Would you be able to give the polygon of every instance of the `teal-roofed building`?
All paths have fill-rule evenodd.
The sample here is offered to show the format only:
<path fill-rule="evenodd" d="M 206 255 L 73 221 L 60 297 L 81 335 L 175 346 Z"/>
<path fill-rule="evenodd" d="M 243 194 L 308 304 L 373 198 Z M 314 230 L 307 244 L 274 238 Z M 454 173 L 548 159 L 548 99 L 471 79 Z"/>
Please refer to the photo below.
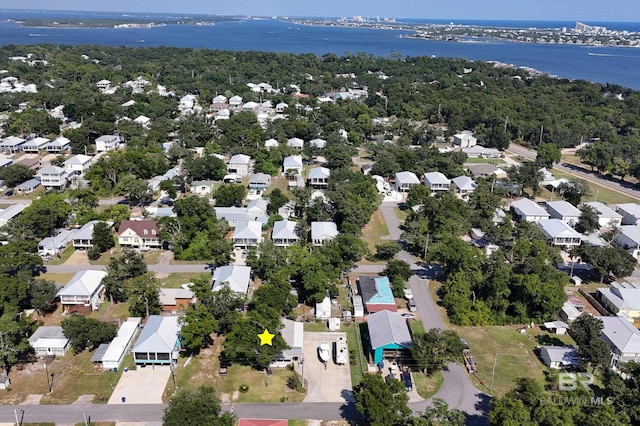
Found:
<path fill-rule="evenodd" d="M 360 276 L 358 280 L 358 285 L 359 293 L 362 297 L 363 302 L 367 313 L 372 313 L 387 310 L 393 312 L 397 312 L 397 308 L 388 277 L 384 276 L 380 277 Z"/>
<path fill-rule="evenodd" d="M 367 320 L 371 349 L 375 365 L 384 359 L 385 352 L 394 351 L 406 351 L 412 346 L 412 338 L 406 320 L 401 316 L 388 310 L 384 310 L 368 315 Z"/>

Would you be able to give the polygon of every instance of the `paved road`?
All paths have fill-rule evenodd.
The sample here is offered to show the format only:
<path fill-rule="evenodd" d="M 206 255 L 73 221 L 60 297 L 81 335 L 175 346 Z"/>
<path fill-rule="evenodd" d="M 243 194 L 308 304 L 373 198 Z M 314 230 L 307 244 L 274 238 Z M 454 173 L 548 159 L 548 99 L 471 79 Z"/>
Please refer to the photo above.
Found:
<path fill-rule="evenodd" d="M 608 178 L 600 174 L 576 165 L 563 163 L 553 166 L 557 169 L 577 177 L 597 184 L 609 189 L 640 200 L 640 189 L 635 185 L 631 183 Z M 531 160 L 536 159 L 536 152 L 522 146 L 511 143 L 508 150 L 516 154 Z M 596 198 L 598 194 L 591 194 Z"/>
<path fill-rule="evenodd" d="M 466 413 L 467 417 L 466 424 L 486 424 L 486 417 L 489 407 L 489 396 L 476 389 L 471 382 L 465 368 L 461 365 L 451 363 L 443 374 L 444 380 L 443 384 L 434 398 L 439 398 L 443 400 L 452 408 L 458 409 Z M 444 324 L 436 305 L 429 291 L 429 279 L 421 277 L 428 276 L 431 271 L 421 264 L 417 263 L 415 257 L 403 249 L 396 257 L 409 263 L 416 274 L 409 279 L 408 286 L 412 290 L 417 309 L 426 330 L 435 328 L 444 329 Z M 396 203 L 382 203 L 380 209 L 390 234 L 390 239 L 398 240 L 401 234 L 400 223 L 395 212 Z M 414 411 L 422 411 L 431 403 L 431 399 L 421 403 L 409 404 Z"/>
<path fill-rule="evenodd" d="M 153 264 L 151 265 L 147 265 L 149 271 L 157 273 L 211 273 L 208 264 Z M 46 265 L 47 272 L 54 273 L 73 273 L 84 270 L 106 270 L 106 266 L 100 265 Z"/>

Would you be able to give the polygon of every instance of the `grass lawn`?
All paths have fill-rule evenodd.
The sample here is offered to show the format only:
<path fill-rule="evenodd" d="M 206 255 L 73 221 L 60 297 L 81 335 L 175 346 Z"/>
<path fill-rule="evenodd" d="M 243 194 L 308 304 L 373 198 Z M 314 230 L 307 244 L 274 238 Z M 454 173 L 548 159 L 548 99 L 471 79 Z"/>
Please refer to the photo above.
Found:
<path fill-rule="evenodd" d="M 327 321 L 323 321 L 321 322 L 305 322 L 304 325 L 304 331 L 307 332 L 324 332 L 328 331 Z"/>
<path fill-rule="evenodd" d="M 425 334 L 426 332 L 424 325 L 421 320 L 410 320 L 409 323 L 410 329 L 412 333 L 414 336 L 419 335 Z"/>
<path fill-rule="evenodd" d="M 212 275 L 211 273 L 171 273 L 168 277 L 159 279 L 160 287 L 173 288 L 178 288 L 182 285 L 191 281 L 198 278 L 202 278 L 211 279 Z"/>
<path fill-rule="evenodd" d="M 396 206 L 395 208 L 394 206 L 394 210 L 398 218 L 400 223 L 402 224 L 406 221 L 408 214 L 408 210 L 406 209 L 401 209 L 401 208 Z"/>
<path fill-rule="evenodd" d="M 474 384 L 481 390 L 500 397 L 513 388 L 515 379 L 521 377 L 527 377 L 535 379 L 543 386 L 546 368 L 535 354 L 533 349 L 538 345 L 555 345 L 574 344 L 569 335 L 552 335 L 537 328 L 528 330 L 525 335 L 520 334 L 517 326 L 455 327 L 450 327 L 457 332 L 461 337 L 466 339 L 478 367 L 477 380 L 473 380 Z M 494 360 L 496 360 L 496 366 L 492 390 L 487 389 L 491 386 L 491 379 Z"/>
<path fill-rule="evenodd" d="M 437 393 L 444 381 L 442 371 L 436 371 L 432 376 L 428 376 L 420 372 L 413 372 L 412 376 L 418 393 L 422 398 L 427 399 L 431 397 Z"/>
<path fill-rule="evenodd" d="M 378 208 L 373 214 L 370 221 L 365 226 L 362 231 L 361 239 L 366 242 L 372 255 L 375 254 L 375 246 L 389 240 L 381 238 L 389 236 L 389 232 L 381 212 Z"/>
<path fill-rule="evenodd" d="M 164 251 L 160 250 L 152 250 L 143 254 L 144 263 L 148 265 L 150 265 L 157 264 L 161 257 L 164 253 Z"/>
<path fill-rule="evenodd" d="M 638 199 L 613 190 L 593 182 L 584 180 L 588 185 L 590 192 L 589 196 L 581 198 L 583 202 L 592 201 L 596 198 L 596 192 L 597 194 L 597 201 L 607 204 L 630 203 L 637 203 Z M 572 180 L 580 179 L 565 172 L 553 168 L 553 173 L 556 178 L 564 178 Z M 561 199 L 558 195 L 554 193 L 554 199 Z M 547 190 L 546 194 L 548 199 L 550 194 Z"/>
<path fill-rule="evenodd" d="M 64 249 L 61 253 L 58 253 L 60 257 L 49 262 L 47 262 L 47 264 L 54 265 L 59 265 L 64 264 L 75 251 L 74 247 L 72 246 L 68 246 L 68 247 Z"/>
<path fill-rule="evenodd" d="M 41 274 L 38 278 L 40 279 L 44 279 L 59 283 L 66 285 L 71 279 L 75 274 L 76 273 L 43 273 L 45 274 Z"/>
<path fill-rule="evenodd" d="M 356 351 L 357 355 L 354 363 L 351 363 L 350 368 L 352 387 L 357 386 L 362 381 L 363 373 L 363 366 L 366 365 L 366 359 L 363 360 L 364 352 L 365 349 L 362 346 L 362 339 L 359 331 L 364 323 L 352 323 L 345 327 L 341 327 L 344 331 L 346 328 L 348 349 L 351 354 L 351 350 Z M 356 329 L 357 326 L 359 330 Z"/>
<path fill-rule="evenodd" d="M 505 164 L 504 160 L 495 158 L 496 159 L 475 158 L 468 158 L 465 160 L 465 164 L 491 164 L 496 165 Z"/>

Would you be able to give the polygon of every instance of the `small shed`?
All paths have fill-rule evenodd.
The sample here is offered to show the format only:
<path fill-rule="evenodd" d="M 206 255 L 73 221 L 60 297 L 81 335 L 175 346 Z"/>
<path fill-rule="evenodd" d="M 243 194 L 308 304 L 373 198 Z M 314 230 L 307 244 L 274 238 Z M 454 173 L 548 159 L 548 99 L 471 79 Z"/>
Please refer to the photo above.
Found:
<path fill-rule="evenodd" d="M 0 389 L 8 389 L 10 384 L 10 380 L 8 376 L 0 376 Z"/>
<path fill-rule="evenodd" d="M 336 331 L 340 330 L 341 322 L 340 318 L 329 318 L 328 322 L 328 326 L 330 331 Z"/>
<path fill-rule="evenodd" d="M 569 328 L 568 324 L 562 321 L 555 321 L 551 322 L 546 322 L 544 323 L 544 327 L 550 332 L 554 334 L 563 335 L 567 333 L 567 329 Z"/>
<path fill-rule="evenodd" d="M 327 320 L 331 318 L 331 303 L 328 291 L 321 303 L 316 303 L 315 310 L 315 315 L 317 320 Z"/>
<path fill-rule="evenodd" d="M 356 318 L 360 318 L 364 317 L 364 307 L 362 299 L 363 298 L 359 295 L 355 295 L 352 297 L 352 301 L 354 312 L 354 317 Z"/>
<path fill-rule="evenodd" d="M 564 321 L 569 322 L 573 321 L 581 315 L 581 312 L 571 303 L 567 301 L 563 305 L 559 314 L 560 318 Z"/>
<path fill-rule="evenodd" d="M 579 365 L 579 360 L 575 348 L 568 346 L 542 346 L 540 349 L 540 357 L 546 366 L 553 369 L 561 369 Z"/>

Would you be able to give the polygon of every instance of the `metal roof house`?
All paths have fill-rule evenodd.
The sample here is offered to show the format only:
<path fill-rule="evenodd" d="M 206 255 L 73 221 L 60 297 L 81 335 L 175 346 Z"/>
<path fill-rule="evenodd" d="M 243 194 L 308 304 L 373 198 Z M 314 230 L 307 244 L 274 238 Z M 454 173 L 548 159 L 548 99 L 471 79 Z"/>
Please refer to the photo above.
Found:
<path fill-rule="evenodd" d="M 23 195 L 29 194 L 36 190 L 40 185 L 41 187 L 41 181 L 37 178 L 32 178 L 34 179 L 27 180 L 27 181 L 20 184 L 15 188 L 16 192 Z"/>
<path fill-rule="evenodd" d="M 267 174 L 263 173 L 255 173 L 250 176 L 248 184 L 249 189 L 260 190 L 266 190 L 269 186 L 271 182 L 271 176 Z"/>
<path fill-rule="evenodd" d="M 107 276 L 107 272 L 102 270 L 83 270 L 76 273 L 72 278 L 67 285 L 58 291 L 57 295 L 60 299 L 63 310 L 68 313 L 76 312 L 86 314 L 98 309 L 103 300 L 105 291 L 102 283 L 103 279 Z"/>
<path fill-rule="evenodd" d="M 283 220 L 274 222 L 271 239 L 276 246 L 284 247 L 288 247 L 298 242 L 299 238 L 296 233 L 297 222 L 291 221 Z"/>
<path fill-rule="evenodd" d="M 256 246 L 262 242 L 262 225 L 259 221 L 244 221 L 238 222 L 231 238 L 235 248 L 247 248 L 251 246 Z"/>
<path fill-rule="evenodd" d="M 265 141 L 264 146 L 267 149 L 276 148 L 279 146 L 279 142 L 276 139 L 272 138 Z"/>
<path fill-rule="evenodd" d="M 283 317 L 281 320 L 283 327 L 280 331 L 281 336 L 289 348 L 282 351 L 271 364 L 272 367 L 285 367 L 293 362 L 300 360 L 303 356 L 304 334 L 304 324 L 301 322 L 297 322 Z"/>
<path fill-rule="evenodd" d="M 339 233 L 337 229 L 337 225 L 332 222 L 311 222 L 311 241 L 314 246 L 321 246 L 325 244 L 336 237 Z"/>
<path fill-rule="evenodd" d="M 50 139 L 42 137 L 38 137 L 28 140 L 23 144 L 22 148 L 25 153 L 38 153 L 39 150 L 45 150 L 46 146 L 50 141 Z"/>
<path fill-rule="evenodd" d="M 290 155 L 292 156 L 285 157 L 283 161 L 283 171 L 287 176 L 287 172 L 291 170 L 290 174 L 297 175 L 302 175 L 303 165 L 302 156 L 298 155 Z"/>
<path fill-rule="evenodd" d="M 312 139 L 309 143 L 311 147 L 316 147 L 314 148 L 322 149 L 326 148 L 327 142 L 326 140 L 319 138 L 314 138 L 316 139 Z"/>
<path fill-rule="evenodd" d="M 4 209 L 0 209 L 0 226 L 4 226 L 12 219 L 18 215 L 29 206 L 25 204 L 14 204 Z"/>
<path fill-rule="evenodd" d="M 556 201 L 550 201 L 546 203 L 548 213 L 550 214 L 550 218 L 554 219 L 558 219 L 568 224 L 573 224 L 577 223 L 579 219 L 582 212 L 577 208 L 568 202 L 563 200 Z"/>
<path fill-rule="evenodd" d="M 47 255 L 54 256 L 62 252 L 66 247 L 72 240 L 76 230 L 70 230 L 62 229 L 57 235 L 49 237 L 43 238 L 38 244 L 38 254 L 43 255 Z"/>
<path fill-rule="evenodd" d="M 181 328 L 179 317 L 175 316 L 168 316 L 150 315 L 132 350 L 134 357 L 134 362 L 139 365 L 155 364 L 156 365 L 168 365 L 177 362 L 180 349 L 180 334 Z"/>
<path fill-rule="evenodd" d="M 118 148 L 120 143 L 120 137 L 117 135 L 102 135 L 95 140 L 96 150 L 97 153 L 109 151 L 114 150 Z"/>
<path fill-rule="evenodd" d="M 330 175 L 330 169 L 323 167 L 316 167 L 309 171 L 308 179 L 308 183 L 310 187 L 317 189 L 326 189 L 328 186 Z"/>
<path fill-rule="evenodd" d="M 23 145 L 26 143 L 26 139 L 14 136 L 10 136 L 5 138 L 0 141 L 0 152 L 7 154 L 14 154 L 22 149 Z"/>
<path fill-rule="evenodd" d="M 406 351 L 412 346 L 412 340 L 406 320 L 401 316 L 393 312 L 387 310 L 374 313 L 368 316 L 367 321 L 369 337 L 375 365 L 379 363 L 383 360 L 385 351 Z"/>
<path fill-rule="evenodd" d="M 511 203 L 511 209 L 514 214 L 518 219 L 520 221 L 537 222 L 543 219 L 549 219 L 550 216 L 548 212 L 536 203 L 528 198 L 522 198 L 522 199 L 515 201 Z"/>
<path fill-rule="evenodd" d="M 360 276 L 357 282 L 358 292 L 362 297 L 363 303 L 367 313 L 372 313 L 385 310 L 396 312 L 397 308 L 388 277 L 384 276 L 380 277 Z"/>
<path fill-rule="evenodd" d="M 238 207 L 215 207 L 214 209 L 218 220 L 226 220 L 231 228 L 235 228 L 240 222 L 252 220 L 251 216 L 248 212 L 246 208 Z"/>
<path fill-rule="evenodd" d="M 636 318 L 640 317 L 640 288 L 623 288 L 612 287 L 608 288 L 598 288 L 597 291 L 598 300 L 611 312 L 619 316 L 623 316 L 627 318 Z"/>
<path fill-rule="evenodd" d="M 627 251 L 635 257 L 637 258 L 640 254 L 640 227 L 635 225 L 623 225 L 618 228 L 618 233 L 615 238 L 614 241 L 618 246 Z"/>
<path fill-rule="evenodd" d="M 241 154 L 236 154 L 229 159 L 227 172 L 231 174 L 235 174 L 239 177 L 243 177 L 249 175 L 250 165 L 251 161 L 251 157 L 247 155 Z"/>
<path fill-rule="evenodd" d="M 600 317 L 604 326 L 601 332 L 601 337 L 610 348 L 612 357 L 611 360 L 611 366 L 616 367 L 618 363 L 622 363 L 631 361 L 640 362 L 640 331 L 626 319 L 618 316 L 614 317 L 609 316 L 607 317 Z"/>
<path fill-rule="evenodd" d="M 457 187 L 457 193 L 464 197 L 474 192 L 477 187 L 477 183 L 474 180 L 467 176 L 459 176 L 452 179 L 453 184 Z"/>
<path fill-rule="evenodd" d="M 599 227 L 617 227 L 621 226 L 622 222 L 622 215 L 601 202 L 594 201 L 592 202 L 587 202 L 582 204 L 589 206 L 593 208 L 597 211 L 599 220 Z"/>
<path fill-rule="evenodd" d="M 99 362 L 101 363 L 103 370 L 110 370 L 117 371 L 127 354 L 133 340 L 140 327 L 141 318 L 135 317 L 131 317 L 122 323 L 115 338 L 110 343 L 100 358 Z"/>
<path fill-rule="evenodd" d="M 29 344 L 34 350 L 37 356 L 64 356 L 70 347 L 69 339 L 65 337 L 61 326 L 40 326 L 29 338 Z"/>
<path fill-rule="evenodd" d="M 412 172 L 408 171 L 403 171 L 395 174 L 395 187 L 396 191 L 401 192 L 408 192 L 412 188 L 416 186 L 421 184 L 421 183 L 416 174 Z"/>
<path fill-rule="evenodd" d="M 576 349 L 570 346 L 542 346 L 540 349 L 540 357 L 546 366 L 552 369 L 561 369 L 573 367 L 579 365 L 579 360 Z"/>
<path fill-rule="evenodd" d="M 625 203 L 616 205 L 616 210 L 622 217 L 622 225 L 640 225 L 640 204 L 634 203 Z"/>
<path fill-rule="evenodd" d="M 439 172 L 429 172 L 423 174 L 424 185 L 428 187 L 432 192 L 437 191 L 448 191 L 451 185 L 451 181 L 443 174 Z"/>
<path fill-rule="evenodd" d="M 301 150 L 304 148 L 304 142 L 302 139 L 294 137 L 289 139 L 288 140 L 286 146 Z"/>
<path fill-rule="evenodd" d="M 214 270 L 213 277 L 212 291 L 219 291 L 225 284 L 228 284 L 232 291 L 244 295 L 246 295 L 248 291 L 251 279 L 251 268 L 247 266 L 232 265 L 220 266 Z"/>
<path fill-rule="evenodd" d="M 550 240 L 553 245 L 567 247 L 580 245 L 582 240 L 582 235 L 576 231 L 560 219 L 543 219 L 536 222 L 536 224 L 539 230 Z"/>

